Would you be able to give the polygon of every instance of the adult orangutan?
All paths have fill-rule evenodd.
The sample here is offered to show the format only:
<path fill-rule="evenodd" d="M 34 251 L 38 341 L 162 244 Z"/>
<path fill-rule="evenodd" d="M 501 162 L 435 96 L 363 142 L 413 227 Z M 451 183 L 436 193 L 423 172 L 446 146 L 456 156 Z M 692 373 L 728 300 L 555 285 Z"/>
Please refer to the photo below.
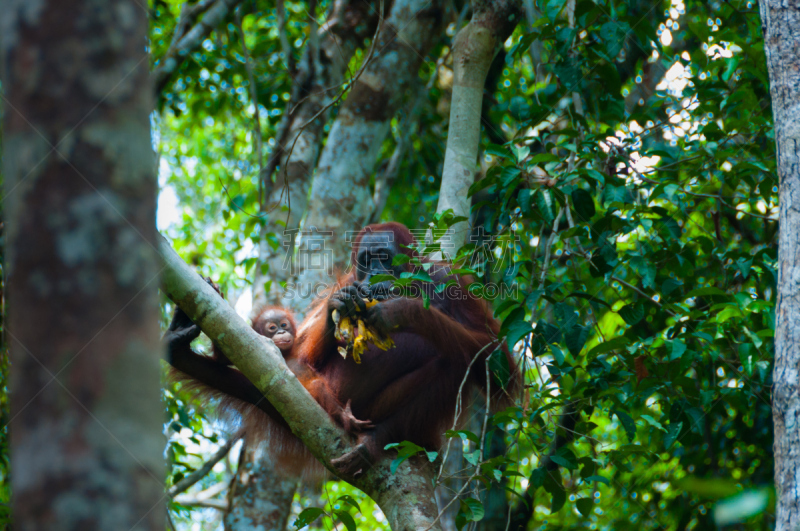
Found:
<path fill-rule="evenodd" d="M 415 296 L 396 296 L 390 292 L 391 280 L 370 284 L 371 277 L 388 274 L 397 278 L 414 268 L 410 263 L 394 265 L 394 257 L 400 254 L 413 255 L 414 238 L 406 227 L 397 222 L 366 226 L 356 237 L 351 257 L 353 271 L 339 282 L 338 289 L 312 307 L 301 326 L 287 362 L 300 381 L 329 414 L 359 440 L 356 449 L 331 463 L 343 477 L 354 477 L 376 460 L 386 444 L 408 440 L 433 451 L 441 447 L 442 433 L 452 424 L 460 385 L 465 381 L 462 397 L 468 397 L 473 386 L 492 393 L 494 404 L 507 403 L 506 397 L 519 385 L 520 375 L 508 350 L 497 338 L 499 327 L 486 302 L 467 294 L 465 279 L 449 275 L 446 267 L 430 267 L 429 272 L 434 284 L 415 281 L 412 286 Z M 334 336 L 333 309 L 346 318 L 358 314 L 373 328 L 393 339 L 395 347 L 386 351 L 369 346 L 357 364 L 352 357 L 343 358 L 339 352 L 340 342 Z M 204 384 L 257 405 L 276 422 L 286 424 L 273 409 L 262 407 L 264 400 L 253 386 L 238 381 L 234 390 L 224 370 L 219 382 L 213 383 L 206 377 Z M 497 349 L 507 357 L 511 377 L 509 382 L 486 381 L 484 362 Z M 437 293 L 434 286 L 449 280 L 455 281 L 447 290 Z M 195 378 L 194 369 L 185 363 L 181 371 Z M 364 298 L 377 298 L 381 303 L 367 307 Z M 428 309 L 424 307 L 422 293 L 431 301 Z"/>

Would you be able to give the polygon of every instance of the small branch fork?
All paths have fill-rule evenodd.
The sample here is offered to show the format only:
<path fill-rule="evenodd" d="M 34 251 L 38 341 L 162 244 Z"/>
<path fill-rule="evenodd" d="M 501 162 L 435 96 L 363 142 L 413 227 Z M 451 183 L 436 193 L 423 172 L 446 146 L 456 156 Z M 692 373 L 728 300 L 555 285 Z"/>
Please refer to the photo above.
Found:
<path fill-rule="evenodd" d="M 154 70 L 152 75 L 156 96 L 160 95 L 188 54 L 198 46 L 228 15 L 231 9 L 240 4 L 242 0 L 203 0 L 192 6 L 185 4 L 179 19 L 171 44 L 164 56 L 160 58 L 158 66 Z M 189 29 L 189 26 L 201 15 L 203 15 L 199 22 Z"/>

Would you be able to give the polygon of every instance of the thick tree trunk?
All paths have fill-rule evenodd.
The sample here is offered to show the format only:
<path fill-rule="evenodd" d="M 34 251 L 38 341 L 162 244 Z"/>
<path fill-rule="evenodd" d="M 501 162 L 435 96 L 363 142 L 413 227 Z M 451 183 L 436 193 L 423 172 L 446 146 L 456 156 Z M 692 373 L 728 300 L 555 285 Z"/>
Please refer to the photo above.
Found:
<path fill-rule="evenodd" d="M 264 445 L 251 445 L 246 440 L 241 451 L 237 473 L 232 479 L 229 494 L 230 507 L 224 516 L 224 526 L 226 530 L 235 531 L 284 531 L 291 511 L 291 506 L 298 481 L 282 476 L 277 473 L 271 459 L 264 451 Z"/>
<path fill-rule="evenodd" d="M 335 265 L 349 263 L 350 244 L 346 239 L 348 232 L 359 230 L 370 217 L 373 209 L 370 179 L 380 154 L 381 146 L 390 129 L 390 122 L 408 94 L 414 93 L 412 86 L 417 83 L 420 64 L 440 34 L 444 5 L 444 0 L 395 0 L 382 26 L 369 64 L 353 87 L 332 126 L 313 179 L 308 213 L 303 226 L 305 231 L 318 229 L 325 248 L 318 253 L 304 255 L 304 260 L 298 260 L 296 290 L 284 297 L 284 304 L 305 308 L 314 296 L 314 287 L 330 283 L 330 269 Z M 305 248 L 301 242 L 301 252 L 316 251 L 313 247 Z M 322 267 L 314 267 L 318 256 Z"/>
<path fill-rule="evenodd" d="M 453 45 L 454 63 L 454 80 L 446 151 L 437 212 L 452 210 L 457 217 L 469 217 L 470 203 L 468 196 L 469 187 L 474 183 L 480 137 L 480 121 L 484 84 L 493 58 L 521 19 L 521 0 L 473 0 L 473 14 L 470 22 L 458 34 Z M 455 251 L 466 242 L 469 231 L 468 222 L 464 221 L 453 226 L 447 245 L 455 246 L 450 251 Z"/>
<path fill-rule="evenodd" d="M 764 33 L 775 127 L 780 188 L 778 294 L 776 317 L 773 399 L 775 482 L 777 493 L 776 531 L 796 531 L 800 526 L 800 412 L 800 241 L 798 237 L 800 225 L 800 7 L 797 3 L 774 0 L 763 0 L 759 3 Z"/>
<path fill-rule="evenodd" d="M 8 337 L 11 359 L 11 408 L 12 502 L 15 529 L 158 529 L 164 526 L 163 408 L 160 399 L 159 338 L 157 292 L 159 274 L 155 248 L 156 178 L 149 128 L 151 100 L 146 49 L 147 14 L 135 0 L 88 2 L 76 0 L 46 0 L 34 3 L 6 2 L 0 18 L 5 107 L 4 168 L 7 213 Z"/>
<path fill-rule="evenodd" d="M 262 393 L 286 421 L 293 432 L 298 436 L 321 463 L 334 473 L 331 460 L 340 457 L 353 448 L 349 437 L 330 417 L 311 396 L 287 367 L 280 352 L 270 340 L 258 334 L 239 317 L 233 309 L 163 241 L 160 245 L 165 264 L 163 284 L 164 290 Z M 431 464 L 412 458 L 400 465 L 394 474 L 390 469 L 391 459 L 382 459 L 351 483 L 374 499 L 383 511 L 393 531 L 418 530 L 442 531 L 435 521 L 437 513 L 432 487 L 433 471 Z"/>

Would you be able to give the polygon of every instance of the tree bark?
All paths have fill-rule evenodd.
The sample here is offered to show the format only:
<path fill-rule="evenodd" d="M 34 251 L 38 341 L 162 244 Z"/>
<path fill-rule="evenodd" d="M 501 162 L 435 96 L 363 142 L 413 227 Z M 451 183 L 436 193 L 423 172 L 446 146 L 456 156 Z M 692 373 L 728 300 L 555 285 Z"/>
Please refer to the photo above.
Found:
<path fill-rule="evenodd" d="M 244 322 L 230 306 L 161 239 L 161 253 L 165 263 L 163 280 L 165 292 L 169 295 L 252 383 L 256 386 L 288 423 L 293 433 L 299 437 L 326 468 L 335 473 L 330 460 L 340 457 L 353 448 L 348 436 L 316 402 L 287 367 L 280 352 L 271 340 L 260 335 Z M 392 475 L 388 456 L 373 466 L 360 477 L 349 482 L 369 495 L 382 509 L 394 531 L 429 529 L 433 531 L 442 531 L 437 524 L 432 525 L 437 514 L 432 485 L 433 471 L 429 464 L 412 458 L 400 465 Z"/>
<path fill-rule="evenodd" d="M 151 100 L 146 49 L 147 14 L 136 1 L 45 0 L 38 2 L 7 2 L 0 16 L 0 63 L 5 64 L 4 171 L 7 212 L 8 338 L 11 360 L 11 388 L 12 504 L 15 529 L 158 529 L 164 526 L 164 462 L 163 411 L 160 399 L 158 272 L 155 245 L 156 177 L 149 127 Z"/>
<path fill-rule="evenodd" d="M 800 124 L 800 15 L 798 3 L 775 0 L 763 0 L 759 3 L 770 82 L 770 89 L 774 118 L 780 187 L 778 291 L 776 317 L 773 399 L 775 482 L 777 492 L 776 531 L 794 531 L 800 528 L 800 387 L 800 241 L 797 236 L 800 229 Z"/>
<path fill-rule="evenodd" d="M 255 445 L 245 439 L 240 456 L 237 472 L 232 479 L 228 497 L 230 502 L 229 508 L 223 519 L 225 529 L 231 531 L 248 531 L 252 530 L 269 531 L 285 531 L 298 481 L 281 475 L 276 471 L 271 458 L 265 453 L 263 444 Z"/>
<path fill-rule="evenodd" d="M 314 297 L 314 287 L 329 285 L 331 266 L 348 263 L 350 250 L 347 233 L 361 229 L 373 211 L 370 180 L 380 154 L 382 143 L 389 131 L 392 119 L 418 79 L 419 65 L 439 36 L 445 2 L 441 0 L 395 0 L 380 30 L 372 58 L 363 73 L 354 85 L 331 128 L 313 179 L 308 213 L 303 226 L 305 231 L 319 229 L 325 247 L 320 250 L 322 267 L 311 267 L 316 258 L 307 253 L 307 260 L 297 262 L 296 290 L 284 297 L 284 304 L 305 308 Z"/>
<path fill-rule="evenodd" d="M 480 137 L 480 119 L 484 85 L 493 57 L 511 34 L 521 18 L 521 0 L 473 0 L 473 12 L 471 20 L 457 35 L 453 45 L 454 63 L 454 78 L 446 152 L 437 212 L 441 213 L 451 209 L 457 217 L 469 217 L 470 204 L 468 189 L 474 183 Z M 455 251 L 466 242 L 469 231 L 468 221 L 464 221 L 452 226 L 447 244 L 454 246 L 450 251 Z"/>

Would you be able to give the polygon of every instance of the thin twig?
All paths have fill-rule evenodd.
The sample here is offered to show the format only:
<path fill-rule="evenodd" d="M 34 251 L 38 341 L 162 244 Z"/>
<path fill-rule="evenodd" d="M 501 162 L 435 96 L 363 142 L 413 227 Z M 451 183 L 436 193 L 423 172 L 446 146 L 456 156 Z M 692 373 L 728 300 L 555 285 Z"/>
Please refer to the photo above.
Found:
<path fill-rule="evenodd" d="M 544 286 L 545 280 L 551 256 L 551 247 L 553 244 L 557 235 L 559 222 L 564 212 L 563 206 L 559 211 L 554 221 L 553 228 L 546 245 L 544 261 L 540 277 L 540 282 L 538 288 L 540 291 Z"/>
<path fill-rule="evenodd" d="M 483 351 L 498 341 L 495 339 L 480 349 L 475 355 L 468 365 L 467 370 L 458 390 L 453 424 L 450 431 L 455 431 L 458 423 L 458 419 L 462 411 L 463 391 L 470 374 L 471 368 Z M 437 485 L 443 473 L 444 465 L 449 454 L 450 446 L 452 439 L 449 438 L 436 480 Z"/>

